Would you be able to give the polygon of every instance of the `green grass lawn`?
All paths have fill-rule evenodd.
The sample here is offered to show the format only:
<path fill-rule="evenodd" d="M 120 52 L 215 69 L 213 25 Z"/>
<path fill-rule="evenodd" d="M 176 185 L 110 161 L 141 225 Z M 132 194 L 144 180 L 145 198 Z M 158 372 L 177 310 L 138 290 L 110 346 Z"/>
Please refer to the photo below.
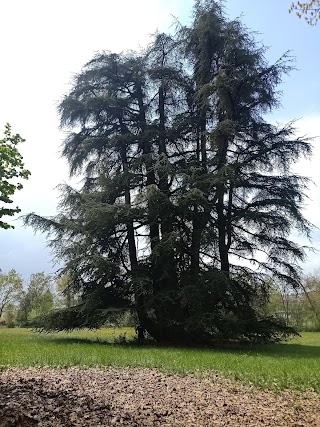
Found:
<path fill-rule="evenodd" d="M 130 342 L 122 345 L 114 343 L 115 337 L 126 332 L 127 337 L 131 338 L 134 334 L 133 329 L 104 329 L 97 331 L 85 331 L 69 333 L 41 334 L 25 329 L 12 329 L 0 328 L 0 365 L 4 368 L 10 366 L 26 367 L 31 366 L 108 366 L 153 367 L 164 371 L 182 374 L 191 373 L 201 374 L 211 371 L 219 373 L 226 377 L 232 378 L 263 387 L 278 389 L 290 388 L 299 390 L 312 389 L 320 393 L 320 333 L 303 333 L 301 337 L 285 343 L 228 349 L 198 349 L 165 347 L 149 345 L 140 347 Z"/>

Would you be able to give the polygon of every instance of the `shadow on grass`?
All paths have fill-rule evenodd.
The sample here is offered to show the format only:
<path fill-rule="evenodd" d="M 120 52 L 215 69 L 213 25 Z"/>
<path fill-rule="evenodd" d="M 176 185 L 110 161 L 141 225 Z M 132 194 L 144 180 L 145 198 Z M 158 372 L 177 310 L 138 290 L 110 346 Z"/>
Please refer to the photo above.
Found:
<path fill-rule="evenodd" d="M 275 344 L 269 344 L 258 346 L 253 346 L 248 349 L 246 349 L 246 353 L 258 354 L 261 356 L 284 357 L 307 358 L 320 358 L 320 346 L 305 345 L 301 344 L 287 343 L 284 344 L 280 343 Z"/>
<path fill-rule="evenodd" d="M 91 345 L 116 346 L 128 346 L 129 344 L 128 342 L 124 343 L 113 342 L 107 339 L 97 338 L 75 337 L 67 337 L 69 336 L 58 337 L 50 336 L 50 334 L 49 333 L 46 337 L 47 340 L 56 344 L 64 345 L 69 344 L 74 345 L 72 344 Z"/>
<path fill-rule="evenodd" d="M 107 339 L 96 338 L 92 339 L 84 337 L 59 337 L 49 336 L 47 339 L 57 345 L 64 345 L 68 344 L 72 345 L 76 344 L 81 345 L 89 345 L 110 347 L 127 348 L 128 350 L 132 348 L 139 349 L 145 349 L 181 351 L 204 352 L 230 353 L 248 355 L 253 355 L 279 358 L 280 357 L 320 359 L 320 346 L 316 346 L 290 343 L 286 343 L 251 345 L 242 345 L 203 347 L 164 345 L 158 344 L 151 340 L 146 340 L 142 345 L 135 339 L 129 340 L 125 342 L 113 342 Z"/>
<path fill-rule="evenodd" d="M 77 337 L 73 337 L 63 336 L 59 337 L 52 335 L 46 333 L 46 340 L 59 345 L 73 344 L 86 345 L 96 345 L 101 346 L 112 347 L 133 348 L 149 348 L 151 347 L 156 348 L 160 348 L 161 346 L 156 344 L 154 340 L 150 340 L 146 339 L 144 343 L 140 344 L 136 338 L 130 338 L 123 342 L 119 339 L 115 338 L 115 341 L 111 338 L 99 338 Z"/>

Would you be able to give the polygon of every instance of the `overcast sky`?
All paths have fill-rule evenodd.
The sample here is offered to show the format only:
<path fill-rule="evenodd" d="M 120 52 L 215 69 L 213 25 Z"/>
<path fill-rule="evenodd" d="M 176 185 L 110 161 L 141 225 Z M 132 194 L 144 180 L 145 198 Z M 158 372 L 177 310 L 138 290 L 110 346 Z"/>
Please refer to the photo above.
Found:
<path fill-rule="evenodd" d="M 58 184 L 68 180 L 68 169 L 65 161 L 59 157 L 60 146 L 65 134 L 59 130 L 59 118 L 56 111 L 57 104 L 68 90 L 72 77 L 97 51 L 108 50 L 118 52 L 146 45 L 155 30 L 168 31 L 175 16 L 186 25 L 190 20 L 193 0 L 89 0 L 12 0 L 0 2 L 0 52 L 2 59 L 0 73 L 0 135 L 3 135 L 4 123 L 9 122 L 14 133 L 19 133 L 27 140 L 20 148 L 26 166 L 33 174 L 22 190 L 13 198 L 24 214 L 32 212 L 42 215 L 51 215 L 56 212 L 58 191 L 54 189 Z M 256 38 L 269 47 L 267 56 L 270 61 L 275 61 L 289 49 L 296 58 L 296 69 L 279 88 L 283 91 L 282 107 L 273 113 L 272 121 L 283 123 L 298 118 L 299 132 L 313 136 L 320 135 L 320 58 L 319 54 L 320 26 L 313 28 L 287 12 L 292 0 L 225 0 L 226 9 L 231 19 L 241 15 L 246 26 L 257 33 Z M 52 257 L 45 245 L 45 236 L 34 235 L 32 230 L 22 228 L 20 220 L 8 220 L 15 225 L 15 230 L 0 230 L 0 268 L 4 271 L 14 268 L 26 279 L 33 273 L 41 271 L 52 273 L 57 269 L 51 262 Z M 314 140 L 314 156 L 310 162 L 303 161 L 295 167 L 300 173 L 311 177 L 316 184 L 320 183 L 320 138 Z M 320 227 L 320 188 L 313 184 L 308 193 L 309 198 L 305 212 L 307 218 Z M 311 253 L 304 267 L 307 273 L 318 268 L 318 254 Z M 320 250 L 320 232 L 316 228 L 313 233 L 313 245 Z"/>

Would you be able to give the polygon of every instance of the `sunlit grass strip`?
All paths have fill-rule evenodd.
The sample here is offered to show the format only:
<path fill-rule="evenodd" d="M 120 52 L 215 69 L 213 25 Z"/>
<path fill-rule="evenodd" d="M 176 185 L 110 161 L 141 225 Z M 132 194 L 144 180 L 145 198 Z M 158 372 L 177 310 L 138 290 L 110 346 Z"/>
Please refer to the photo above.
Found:
<path fill-rule="evenodd" d="M 312 389 L 320 393 L 320 333 L 305 333 L 302 337 L 288 343 L 240 348 L 236 349 L 192 349 L 150 346 L 140 346 L 128 343 L 124 345 L 114 344 L 120 334 L 133 339 L 135 330 L 128 328 L 119 330 L 107 329 L 96 331 L 84 331 L 67 334 L 63 333 L 53 334 L 40 334 L 24 329 L 0 329 L 0 363 L 1 367 L 16 366 L 26 367 L 31 366 L 118 366 L 158 368 L 163 371 L 182 374 L 191 373 L 204 374 L 208 371 L 213 371 L 228 377 L 233 378 L 265 388 L 279 389 L 290 388 L 299 390 Z"/>

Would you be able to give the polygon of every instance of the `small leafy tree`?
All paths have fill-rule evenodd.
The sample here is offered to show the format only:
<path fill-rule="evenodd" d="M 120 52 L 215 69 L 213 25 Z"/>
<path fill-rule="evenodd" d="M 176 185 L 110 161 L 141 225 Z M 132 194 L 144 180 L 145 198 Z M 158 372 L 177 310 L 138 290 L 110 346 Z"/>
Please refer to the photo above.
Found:
<path fill-rule="evenodd" d="M 0 319 L 7 306 L 17 301 L 19 298 L 23 290 L 23 283 L 21 278 L 16 271 L 13 269 L 6 274 L 0 273 Z"/>
<path fill-rule="evenodd" d="M 18 320 L 26 324 L 28 323 L 30 319 L 33 319 L 39 316 L 43 316 L 49 313 L 53 310 L 54 304 L 54 299 L 53 294 L 51 289 L 52 283 L 51 277 L 43 272 L 37 273 L 31 275 L 27 290 L 22 293 L 20 300 L 19 309 Z"/>
<path fill-rule="evenodd" d="M 23 187 L 20 181 L 22 179 L 28 179 L 30 172 L 24 168 L 24 165 L 22 157 L 18 150 L 17 145 L 24 141 L 19 134 L 13 135 L 11 132 L 11 128 L 9 124 L 6 124 L 5 129 L 5 135 L 3 139 L 0 139 L 0 201 L 4 206 L 0 206 L 0 228 L 7 229 L 15 227 L 1 220 L 2 216 L 12 216 L 20 211 L 19 207 L 14 208 L 10 208 L 6 205 L 13 203 L 11 197 L 15 192 L 17 190 L 21 190 Z"/>
<path fill-rule="evenodd" d="M 23 291 L 19 299 L 19 304 L 18 308 L 17 319 L 20 324 L 25 326 L 28 324 L 29 316 L 30 313 L 32 309 L 30 296 L 27 291 Z"/>
<path fill-rule="evenodd" d="M 16 323 L 17 317 L 17 305 L 12 303 L 8 305 L 7 306 L 3 313 L 3 319 L 6 321 L 7 327 L 14 327 Z"/>

